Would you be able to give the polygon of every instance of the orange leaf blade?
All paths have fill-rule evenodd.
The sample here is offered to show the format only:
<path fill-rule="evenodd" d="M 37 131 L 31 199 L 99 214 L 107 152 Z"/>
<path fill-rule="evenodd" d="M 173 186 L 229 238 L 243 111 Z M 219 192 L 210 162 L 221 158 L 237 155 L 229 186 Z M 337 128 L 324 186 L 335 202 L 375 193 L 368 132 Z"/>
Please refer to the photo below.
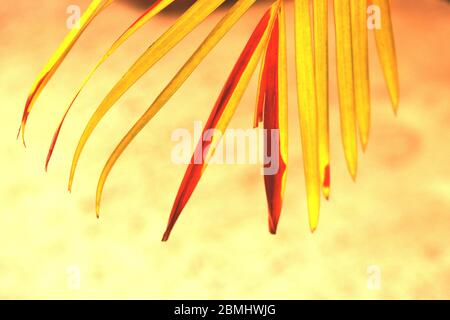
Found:
<path fill-rule="evenodd" d="M 181 213 L 196 187 L 206 167 L 207 163 L 212 156 L 219 140 L 216 136 L 204 138 L 213 129 L 218 130 L 223 133 L 227 126 L 234 112 L 236 107 L 246 88 L 261 56 L 263 48 L 268 37 L 267 32 L 273 22 L 275 13 L 273 5 L 263 17 L 257 26 L 229 76 L 223 89 L 204 128 L 201 141 L 198 144 L 194 154 L 185 174 L 173 205 L 167 227 L 162 240 L 167 241 L 173 228 Z"/>

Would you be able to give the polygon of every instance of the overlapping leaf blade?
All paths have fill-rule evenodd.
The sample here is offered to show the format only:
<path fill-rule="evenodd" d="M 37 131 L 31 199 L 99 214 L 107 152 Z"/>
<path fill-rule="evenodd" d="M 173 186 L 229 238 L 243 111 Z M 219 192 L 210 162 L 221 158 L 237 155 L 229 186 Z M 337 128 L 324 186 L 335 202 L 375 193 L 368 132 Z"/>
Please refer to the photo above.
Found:
<path fill-rule="evenodd" d="M 74 176 L 79 158 L 87 141 L 98 124 L 111 107 L 118 101 L 123 94 L 155 64 L 176 45 L 218 7 L 226 0 L 197 0 L 171 27 L 150 46 L 116 84 L 107 95 L 92 115 L 81 136 L 73 157 L 69 180 L 69 190 L 71 190 Z"/>
<path fill-rule="evenodd" d="M 72 48 L 83 33 L 98 14 L 111 4 L 115 0 L 93 0 L 85 12 L 80 19 L 78 28 L 73 28 L 66 37 L 42 70 L 31 90 L 28 96 L 23 113 L 20 129 L 18 134 L 22 133 L 22 140 L 25 145 L 25 130 L 28 117 L 35 103 L 42 91 L 50 80 Z"/>
<path fill-rule="evenodd" d="M 225 130 L 244 92 L 259 61 L 266 43 L 278 9 L 278 4 L 272 6 L 263 17 L 254 31 L 231 73 L 225 85 L 203 130 L 202 137 L 198 144 L 195 152 L 185 174 L 174 203 L 169 220 L 168 225 L 163 237 L 163 241 L 167 241 L 174 226 L 178 218 L 197 185 L 206 167 L 208 162 L 211 158 L 220 139 L 217 135 L 208 136 L 212 129 L 216 130 L 223 133 Z M 202 157 L 200 163 L 198 163 L 198 156 Z"/>
<path fill-rule="evenodd" d="M 367 0 L 360 0 L 356 1 L 351 1 L 351 18 L 352 40 L 353 70 L 355 82 L 354 83 L 355 109 L 358 123 L 359 133 L 362 149 L 365 150 L 369 139 L 370 127 L 370 92 L 369 75 L 368 52 L 368 41 L 367 18 L 366 10 L 367 6 Z"/>
<path fill-rule="evenodd" d="M 256 0 L 239 0 L 228 12 L 207 37 L 199 47 L 160 94 L 152 104 L 125 136 L 111 154 L 103 169 L 98 183 L 96 201 L 96 208 L 97 214 L 99 213 L 101 197 L 106 180 L 115 163 L 127 147 L 136 136 L 159 111 L 173 95 L 182 85 L 197 67 L 209 53 L 250 7 L 254 4 Z"/>
<path fill-rule="evenodd" d="M 89 81 L 101 65 L 131 36 L 152 18 L 173 2 L 175 0 L 157 0 L 123 33 L 121 35 L 101 58 L 91 70 L 84 79 L 70 103 L 65 112 L 55 132 L 47 155 L 45 167 L 47 169 L 61 130 L 65 120 L 68 114 L 76 100 Z"/>
<path fill-rule="evenodd" d="M 280 217 L 284 195 L 286 179 L 288 155 L 287 144 L 288 146 L 287 117 L 287 72 L 286 41 L 285 20 L 284 3 L 281 3 L 279 11 L 273 27 L 271 33 L 262 63 L 255 121 L 262 121 L 264 126 L 265 133 L 264 154 L 265 159 L 264 164 L 264 178 L 269 214 L 269 230 L 272 234 L 276 233 L 277 228 Z"/>

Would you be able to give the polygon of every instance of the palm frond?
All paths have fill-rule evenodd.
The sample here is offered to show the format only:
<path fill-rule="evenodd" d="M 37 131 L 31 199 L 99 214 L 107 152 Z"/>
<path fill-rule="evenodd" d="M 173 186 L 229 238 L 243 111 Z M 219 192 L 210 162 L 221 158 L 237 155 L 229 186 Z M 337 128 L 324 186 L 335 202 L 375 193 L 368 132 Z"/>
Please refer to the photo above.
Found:
<path fill-rule="evenodd" d="M 353 69 L 354 77 L 358 81 L 354 81 L 354 87 L 355 107 L 357 118 L 360 139 L 363 151 L 366 149 L 369 137 L 370 125 L 370 91 L 368 57 L 368 41 L 367 16 L 365 8 L 367 8 L 367 0 L 351 1 L 351 18 L 352 40 Z"/>
<path fill-rule="evenodd" d="M 175 224 L 198 184 L 224 133 L 259 63 L 261 64 L 258 82 L 257 100 L 253 122 L 254 128 L 262 123 L 267 135 L 264 153 L 267 157 L 278 161 L 278 171 L 263 175 L 268 207 L 269 232 L 276 233 L 284 197 L 288 162 L 288 106 L 287 55 L 285 17 L 285 0 L 274 0 L 257 25 L 229 76 L 203 129 L 203 133 L 181 183 L 173 205 L 163 240 L 167 241 Z M 389 0 L 334 0 L 334 15 L 336 39 L 336 59 L 342 144 L 348 169 L 352 178 L 356 179 L 358 160 L 358 132 L 363 151 L 367 148 L 370 132 L 370 92 L 367 17 L 367 4 L 377 5 L 381 13 L 382 27 L 374 31 L 377 49 L 393 108 L 397 112 L 399 100 L 399 85 L 396 56 Z M 328 53 L 328 1 L 294 0 L 296 69 L 297 81 L 298 107 L 310 229 L 315 231 L 319 222 L 321 194 L 328 200 L 330 193 L 330 158 Z M 86 144 L 97 126 L 106 114 L 135 83 L 221 5 L 226 0 L 197 0 L 155 41 L 144 52 L 113 87 L 95 110 L 83 131 L 73 157 L 69 180 L 69 190 L 71 190 L 78 162 Z M 98 182 L 96 198 L 96 211 L 99 216 L 102 194 L 107 179 L 112 169 L 127 147 L 155 116 L 214 48 L 252 6 L 257 0 L 238 0 L 225 14 L 197 49 L 118 144 L 105 164 Z M 81 18 L 79 28 L 71 30 L 38 77 L 33 86 L 27 99 L 19 131 L 25 145 L 25 129 L 28 117 L 40 94 L 82 34 L 95 18 L 115 0 L 93 0 Z M 175 0 L 156 0 L 126 31 L 121 34 L 85 77 L 66 110 L 53 138 L 47 156 L 46 169 L 52 155 L 63 123 L 77 98 L 102 64 L 141 27 Z M 271 165 L 266 163 L 264 169 Z"/>

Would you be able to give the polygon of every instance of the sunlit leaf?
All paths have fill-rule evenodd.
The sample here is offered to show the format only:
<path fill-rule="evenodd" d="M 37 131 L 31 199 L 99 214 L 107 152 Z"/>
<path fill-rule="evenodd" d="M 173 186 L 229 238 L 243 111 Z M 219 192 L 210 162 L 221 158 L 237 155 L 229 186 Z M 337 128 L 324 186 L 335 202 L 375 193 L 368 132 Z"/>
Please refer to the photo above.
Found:
<path fill-rule="evenodd" d="M 266 82 L 259 94 L 264 95 L 262 113 L 264 127 L 266 140 L 264 144 L 264 156 L 271 160 L 270 162 L 264 161 L 264 177 L 266 193 L 269 211 L 269 231 L 275 235 L 281 212 L 284 195 L 288 157 L 287 142 L 288 137 L 287 124 L 287 78 L 286 39 L 284 9 L 284 5 L 282 3 L 269 40 L 265 56 L 263 75 Z"/>
<path fill-rule="evenodd" d="M 55 132 L 48 152 L 45 166 L 47 171 L 49 162 L 51 158 L 56 143 L 64 122 L 68 114 L 76 100 L 89 81 L 101 65 L 134 33 L 147 22 L 161 11 L 166 7 L 171 4 L 174 0 L 158 0 L 153 3 L 121 36 L 117 39 L 109 49 L 96 64 L 91 70 L 85 78 L 73 98 L 71 102 L 67 108 Z"/>
<path fill-rule="evenodd" d="M 258 83 L 257 99 L 253 123 L 256 128 L 261 122 L 265 130 L 264 151 L 264 181 L 269 214 L 269 231 L 276 234 L 284 196 L 288 157 L 288 96 L 287 57 L 284 0 L 273 0 L 271 6 L 260 20 L 231 72 L 209 117 L 178 191 L 163 238 L 166 241 L 220 143 L 222 137 L 259 63 L 261 67 Z M 363 151 L 367 146 L 370 129 L 370 93 L 368 43 L 368 3 L 373 4 L 372 9 L 380 11 L 381 29 L 377 23 L 375 30 L 377 49 L 393 108 L 397 111 L 399 100 L 399 87 L 397 65 L 389 0 L 334 0 L 334 15 L 336 39 L 336 62 L 340 117 L 341 138 L 348 170 L 352 177 L 356 179 L 358 160 L 358 131 Z M 319 223 L 321 192 L 327 200 L 330 193 L 330 158 L 328 18 L 328 1 L 312 0 L 294 0 L 296 69 L 299 116 L 309 222 L 311 231 L 315 231 Z M 138 80 L 226 0 L 197 0 L 173 25 L 148 47 L 109 92 L 92 115 L 84 129 L 73 157 L 69 181 L 70 191 L 79 159 L 89 138 L 103 117 Z M 108 159 L 99 178 L 96 197 L 96 211 L 98 216 L 104 186 L 113 167 L 130 143 L 178 90 L 210 52 L 257 0 L 237 0 L 198 48 L 157 97 L 147 110 L 122 139 Z M 29 114 L 41 92 L 84 31 L 97 15 L 115 0 L 94 0 L 82 16 L 79 29 L 72 30 L 47 64 L 36 81 L 27 100 L 19 132 L 25 144 L 25 128 Z M 65 119 L 75 101 L 99 67 L 134 33 L 148 21 L 175 0 L 154 0 L 149 8 L 118 38 L 85 77 L 65 113 L 54 135 L 47 157 L 46 169 Z"/>
<path fill-rule="evenodd" d="M 298 92 L 298 103 L 300 123 L 305 178 L 310 227 L 311 231 L 315 231 L 318 225 L 320 206 L 320 192 L 319 153 L 318 128 L 318 113 L 316 99 L 316 87 L 314 70 L 313 55 L 312 33 L 311 28 L 311 17 L 309 7 L 309 0 L 295 0 L 295 27 L 296 49 L 296 59 Z"/>
<path fill-rule="evenodd" d="M 314 52 L 315 64 L 316 89 L 317 105 L 318 113 L 319 161 L 320 179 L 322 187 L 322 191 L 326 199 L 329 199 L 330 191 L 330 162 L 329 139 L 329 116 L 328 69 L 328 1 L 313 1 Z"/>
<path fill-rule="evenodd" d="M 110 156 L 101 174 L 98 184 L 96 202 L 97 215 L 100 209 L 100 203 L 105 182 L 112 168 L 118 159 L 127 147 L 136 136 L 159 111 L 188 78 L 197 67 L 225 35 L 236 23 L 249 8 L 254 4 L 256 0 L 239 0 L 227 13 L 215 27 L 200 46 L 176 75 L 164 89 L 143 115 L 130 130 L 121 141 Z"/>
<path fill-rule="evenodd" d="M 73 28 L 69 33 L 43 69 L 38 77 L 29 94 L 26 102 L 22 118 L 21 126 L 18 133 L 22 132 L 22 140 L 25 145 L 25 129 L 28 117 L 37 99 L 49 81 L 52 77 L 84 31 L 98 14 L 104 9 L 111 4 L 115 0 L 93 0 L 80 19 L 78 28 Z"/>
<path fill-rule="evenodd" d="M 359 129 L 359 134 L 363 150 L 365 150 L 368 142 L 370 130 L 370 91 L 369 76 L 368 53 L 368 41 L 367 18 L 366 10 L 367 6 L 367 0 L 360 0 L 356 1 L 351 1 L 352 39 L 353 69 L 354 79 L 358 79 L 354 83 L 355 106 Z"/>
<path fill-rule="evenodd" d="M 91 117 L 80 139 L 73 158 L 69 180 L 69 190 L 71 190 L 73 179 L 80 155 L 86 143 L 93 131 L 104 116 L 108 111 L 133 84 L 139 79 L 155 64 L 218 7 L 226 0 L 198 0 L 161 36 L 154 42 L 114 86 L 104 99 Z"/>
<path fill-rule="evenodd" d="M 397 112 L 399 104 L 399 80 L 395 44 L 394 39 L 390 5 L 390 0 L 371 0 L 373 4 L 378 6 L 381 10 L 381 29 L 375 29 L 375 36 L 378 52 L 378 53 L 385 77 L 394 112 Z"/>
<path fill-rule="evenodd" d="M 205 136 L 212 128 L 223 134 L 255 70 L 267 41 L 270 29 L 273 26 L 274 18 L 278 9 L 278 5 L 273 5 L 263 17 L 254 31 L 231 73 L 225 85 L 203 130 L 202 137 L 198 144 L 195 152 L 185 174 L 170 214 L 168 225 L 163 237 L 163 241 L 167 241 L 174 226 L 178 218 L 197 185 L 206 167 L 209 160 L 212 156 L 220 139 L 219 135 Z M 197 158 L 200 154 L 201 159 L 200 164 Z"/>
<path fill-rule="evenodd" d="M 351 16 L 350 1 L 344 0 L 334 0 L 334 10 L 336 34 L 336 51 L 338 87 L 340 107 L 341 125 L 341 133 L 345 156 L 349 172 L 353 179 L 356 179 L 357 169 L 358 154 L 357 141 L 356 116 L 354 100 L 354 85 L 353 70 L 352 47 L 351 20 Z"/>

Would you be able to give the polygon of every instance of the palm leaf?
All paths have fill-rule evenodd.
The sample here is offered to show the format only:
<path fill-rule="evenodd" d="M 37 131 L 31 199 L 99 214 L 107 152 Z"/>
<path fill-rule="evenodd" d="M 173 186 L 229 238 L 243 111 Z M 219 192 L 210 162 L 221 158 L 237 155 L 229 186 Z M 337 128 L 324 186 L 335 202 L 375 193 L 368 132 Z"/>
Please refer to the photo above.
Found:
<path fill-rule="evenodd" d="M 350 1 L 344 0 L 334 0 L 334 9 L 336 36 L 336 53 L 339 97 L 341 122 L 341 132 L 347 166 L 352 178 L 356 180 L 358 155 L 357 144 L 356 116 L 354 98 L 354 87 L 353 68 L 352 49 L 351 16 Z"/>
<path fill-rule="evenodd" d="M 275 163 L 265 163 L 264 177 L 266 193 L 269 211 L 269 231 L 274 235 L 276 232 L 281 212 L 286 180 L 286 171 L 288 158 L 287 141 L 287 70 L 285 22 L 284 4 L 281 3 L 279 11 L 267 45 L 266 51 L 262 65 L 262 75 L 259 80 L 263 82 L 260 86 L 257 111 L 261 113 L 254 119 L 259 119 L 263 122 L 266 135 L 266 139 L 264 155 L 271 159 L 276 158 Z M 273 173 L 274 165 L 276 166 L 276 171 Z"/>
<path fill-rule="evenodd" d="M 306 184 L 307 201 L 309 216 L 310 230 L 314 231 L 317 227 L 319 219 L 320 203 L 320 189 L 318 126 L 318 114 L 316 98 L 316 87 L 314 70 L 311 22 L 311 18 L 309 10 L 309 0 L 295 0 L 295 26 L 296 48 L 297 83 L 298 87 L 297 91 L 303 155 L 305 180 Z"/>
<path fill-rule="evenodd" d="M 369 137 L 370 129 L 370 91 L 369 76 L 368 53 L 368 42 L 367 19 L 366 9 L 367 7 L 367 0 L 360 0 L 356 1 L 351 1 L 351 18 L 352 40 L 353 69 L 354 77 L 358 81 L 354 81 L 354 87 L 355 107 L 357 118 L 360 139 L 363 151 L 366 149 Z"/>
<path fill-rule="evenodd" d="M 176 75 L 164 89 L 152 104 L 121 141 L 110 156 L 103 169 L 99 180 L 97 189 L 96 206 L 97 215 L 99 214 L 101 197 L 106 180 L 115 163 L 124 151 L 135 137 L 159 111 L 188 78 L 192 73 L 204 59 L 225 35 L 236 23 L 249 8 L 254 4 L 256 0 L 239 0 L 228 12 L 207 37 Z"/>
<path fill-rule="evenodd" d="M 167 228 L 163 237 L 163 241 L 167 241 L 174 226 L 186 204 L 191 196 L 207 166 L 208 161 L 212 156 L 220 139 L 217 135 L 214 136 L 204 137 L 213 129 L 223 133 L 227 126 L 251 78 L 264 49 L 271 29 L 273 25 L 278 7 L 278 3 L 268 10 L 259 23 L 254 31 L 231 73 L 225 85 L 203 130 L 202 137 L 198 144 L 195 152 L 185 174 L 174 203 L 170 216 Z M 200 156 L 202 161 L 199 163 L 197 156 Z"/>
<path fill-rule="evenodd" d="M 375 30 L 375 36 L 379 57 L 390 96 L 393 109 L 395 113 L 398 111 L 399 101 L 399 80 L 395 45 L 393 31 L 392 21 L 390 9 L 390 0 L 372 0 L 373 4 L 378 6 L 381 10 L 382 23 L 381 28 Z"/>
<path fill-rule="evenodd" d="M 59 67 L 67 55 L 85 30 L 98 14 L 111 4 L 115 0 L 93 0 L 85 12 L 80 19 L 79 24 L 79 28 L 73 28 L 69 33 L 43 69 L 34 84 L 28 96 L 23 113 L 22 120 L 18 135 L 22 132 L 22 140 L 25 145 L 25 130 L 28 117 L 37 99 L 45 87 Z"/>
<path fill-rule="evenodd" d="M 203 134 L 181 183 L 173 205 L 163 241 L 167 240 L 182 211 L 191 197 L 216 149 L 243 95 L 258 64 L 261 63 L 254 120 L 254 128 L 262 122 L 267 135 L 264 147 L 267 158 L 277 160 L 277 172 L 265 170 L 264 181 L 269 214 L 269 231 L 276 234 L 284 196 L 288 157 L 287 102 L 287 63 L 284 0 L 274 0 L 257 25 L 228 78 L 203 130 Z M 348 169 L 352 177 L 356 179 L 358 158 L 358 130 L 362 149 L 366 148 L 370 132 L 370 90 L 368 60 L 368 38 L 366 24 L 367 3 L 376 4 L 381 11 L 382 27 L 374 32 L 379 57 L 394 111 L 398 108 L 399 88 L 396 56 L 389 0 L 334 0 L 334 11 L 336 39 L 336 59 L 342 144 Z M 330 193 L 330 156 L 328 58 L 328 1 L 294 0 L 296 65 L 298 105 L 310 231 L 316 230 L 319 220 L 321 191 L 327 200 Z M 115 104 L 140 78 L 226 0 L 198 0 L 141 55 L 109 92 L 92 115 L 81 136 L 74 154 L 69 179 L 69 190 L 71 189 L 78 162 L 84 148 L 92 133 L 105 115 Z M 104 166 L 98 182 L 96 198 L 96 211 L 98 216 L 104 186 L 111 170 L 130 143 L 184 83 L 210 52 L 257 0 L 238 0 L 214 28 L 198 48 L 119 143 Z M 29 114 L 41 92 L 84 31 L 97 15 L 115 0 L 94 0 L 82 16 L 79 29 L 72 30 L 44 68 L 31 90 L 26 103 L 19 132 L 25 144 L 25 128 Z M 134 33 L 148 21 L 175 0 L 155 0 L 151 6 L 118 38 L 85 77 L 68 107 L 54 135 L 47 157 L 47 167 L 63 124 L 75 101 L 99 67 Z M 273 169 L 273 163 L 264 163 L 264 169 Z"/>
<path fill-rule="evenodd" d="M 117 39 L 109 49 L 101 58 L 91 70 L 85 78 L 71 101 L 64 114 L 55 132 L 47 155 L 45 167 L 47 169 L 61 130 L 65 120 L 68 114 L 76 100 L 89 81 L 101 65 L 132 35 L 141 27 L 152 18 L 174 1 L 175 0 L 158 0 L 153 3 L 121 36 Z"/>
<path fill-rule="evenodd" d="M 328 1 L 313 1 L 313 9 L 314 47 L 316 90 L 318 117 L 319 161 L 320 180 L 322 187 L 322 191 L 326 199 L 329 199 L 330 191 L 330 162 L 329 139 L 329 120 L 328 75 Z"/>
<path fill-rule="evenodd" d="M 154 42 L 114 86 L 99 106 L 91 117 L 80 139 L 73 158 L 69 180 L 69 190 L 71 190 L 74 176 L 79 158 L 86 143 L 93 131 L 104 116 L 108 111 L 133 84 L 140 78 L 155 64 L 176 45 L 218 7 L 226 0 L 199 0 L 194 4 L 161 36 Z"/>

